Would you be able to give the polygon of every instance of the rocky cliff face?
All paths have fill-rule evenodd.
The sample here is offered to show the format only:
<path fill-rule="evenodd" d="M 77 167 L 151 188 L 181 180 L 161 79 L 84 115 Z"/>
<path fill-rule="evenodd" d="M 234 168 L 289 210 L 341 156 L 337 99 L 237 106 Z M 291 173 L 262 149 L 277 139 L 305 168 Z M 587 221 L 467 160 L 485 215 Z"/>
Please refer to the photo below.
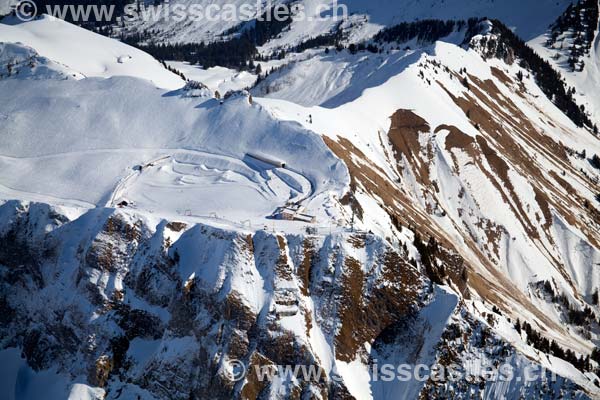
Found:
<path fill-rule="evenodd" d="M 478 19 L 461 22 L 430 21 L 403 24 L 377 35 L 354 18 L 335 33 L 339 47 L 314 47 L 260 61 L 273 70 L 250 90 L 216 98 L 208 84 L 194 83 L 201 91 L 160 91 L 128 69 L 129 78 L 90 79 L 74 74 L 72 65 L 43 57 L 45 41 L 34 50 L 14 43 L 0 47 L 0 94 L 20 89 L 14 97 L 0 97 L 4 154 L 0 156 L 0 362 L 8 367 L 1 387 L 10 398 L 145 399 L 261 399 L 592 398 L 600 397 L 600 305 L 598 301 L 600 249 L 600 147 L 592 119 L 561 75 L 500 22 Z M 445 380 L 432 373 L 403 380 L 382 366 L 417 368 L 436 364 Z M 41 32 L 54 20 L 43 19 L 0 31 Z M 124 45 L 109 48 L 110 63 L 100 57 L 95 63 L 122 67 Z M 315 224 L 276 220 L 274 208 L 290 210 Z M 289 31 L 270 42 L 278 52 Z M 484 370 L 490 367 L 497 377 L 485 380 Z M 353 38 L 361 42 L 350 49 L 341 48 Z M 262 165 L 259 158 L 276 160 L 276 165 Z M 135 103 L 139 106 L 124 114 L 122 107 Z"/>
<path fill-rule="evenodd" d="M 278 236 L 268 232 L 234 233 L 206 226 L 163 221 L 153 222 L 131 213 L 93 209 L 72 220 L 62 210 L 35 203 L 8 202 L 0 207 L 1 229 L 2 346 L 20 348 L 32 375 L 51 368 L 59 379 L 83 379 L 88 385 L 101 388 L 104 398 L 214 398 L 352 398 L 347 387 L 356 385 L 342 366 L 358 362 L 431 362 L 437 359 L 450 359 L 462 366 L 464 356 L 452 343 L 462 336 L 467 349 L 482 356 L 478 349 L 495 349 L 486 356 L 494 360 L 520 356 L 473 316 L 457 296 L 433 284 L 421 263 L 412 258 L 417 250 L 409 241 L 398 248 L 371 234 L 336 234 L 322 238 L 310 236 Z M 258 369 L 277 365 L 314 366 L 332 374 L 315 377 L 273 375 L 272 381 L 260 381 Z M 374 393 L 410 389 L 414 394 L 450 390 L 431 383 L 407 386 L 381 384 L 373 388 Z M 237 380 L 240 364 L 249 372 L 245 379 Z M 472 384 L 464 382 L 451 390 L 466 391 Z M 554 396 L 564 384 L 545 389 Z"/>
<path fill-rule="evenodd" d="M 330 352 L 335 348 L 337 359 L 347 361 L 369 356 L 363 343 L 374 341 L 386 329 L 422 308 L 432 285 L 407 258 L 373 235 L 334 235 L 324 238 L 274 235 L 267 232 L 239 234 L 204 226 L 162 221 L 156 226 L 138 216 L 105 210 L 89 211 L 73 221 L 47 205 L 10 202 L 2 206 L 3 217 L 0 262 L 2 269 L 3 347 L 19 346 L 32 371 L 41 371 L 53 367 L 59 375 L 84 377 L 90 385 L 104 388 L 109 398 L 117 398 L 120 393 L 145 390 L 158 398 L 204 398 L 208 396 L 254 398 L 258 395 L 277 397 L 310 392 L 326 399 L 344 388 L 343 380 L 337 388 L 325 377 L 312 381 L 257 382 L 250 376 L 246 382 L 233 382 L 228 361 L 237 359 L 249 368 L 272 365 L 315 365 L 330 370 L 335 364 Z"/>

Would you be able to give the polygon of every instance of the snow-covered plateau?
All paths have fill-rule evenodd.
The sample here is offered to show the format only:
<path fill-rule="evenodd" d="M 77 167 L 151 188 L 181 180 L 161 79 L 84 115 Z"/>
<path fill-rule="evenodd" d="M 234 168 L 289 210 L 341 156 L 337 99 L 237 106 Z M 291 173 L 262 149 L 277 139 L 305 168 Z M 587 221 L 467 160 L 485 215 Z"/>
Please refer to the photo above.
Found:
<path fill-rule="evenodd" d="M 375 399 L 589 399 L 600 398 L 600 142 L 598 1 L 373 1 L 346 0 L 350 15 L 343 22 L 294 20 L 259 43 L 239 67 L 194 61 L 215 43 L 233 43 L 261 25 L 130 21 L 113 26 L 106 37 L 45 14 L 25 23 L 10 15 L 0 18 L 0 398 L 7 399 Z M 374 365 L 455 367 L 462 375 L 455 379 L 379 379 Z M 514 375 L 509 380 L 487 378 L 486 367 L 508 366 Z M 277 366 L 318 368 L 320 376 L 281 373 Z M 126 33 L 145 37 L 137 48 L 116 39 Z M 158 60 L 141 49 L 173 53 L 178 60 Z M 184 43 L 205 42 L 182 59 Z M 309 12 L 330 1 L 302 0 Z M 264 368 L 278 372 L 264 380 L 257 371 Z"/>

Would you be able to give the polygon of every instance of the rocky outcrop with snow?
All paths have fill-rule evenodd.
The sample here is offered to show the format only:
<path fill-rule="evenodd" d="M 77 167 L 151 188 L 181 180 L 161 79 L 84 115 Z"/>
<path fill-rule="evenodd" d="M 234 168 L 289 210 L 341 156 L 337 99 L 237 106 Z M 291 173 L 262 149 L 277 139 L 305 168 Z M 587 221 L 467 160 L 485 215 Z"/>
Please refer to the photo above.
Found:
<path fill-rule="evenodd" d="M 0 333 L 1 387 L 8 398 L 105 398 L 110 399 L 269 398 L 366 399 L 471 397 L 598 398 L 600 307 L 598 300 L 600 249 L 600 144 L 593 128 L 594 117 L 579 106 L 586 97 L 574 95 L 567 82 L 498 20 L 403 24 L 375 36 L 372 22 L 388 10 L 382 4 L 368 24 L 349 23 L 343 27 L 344 43 L 358 41 L 353 47 L 318 46 L 270 58 L 265 55 L 314 32 L 298 24 L 261 47 L 263 58 L 255 87 L 242 90 L 251 79 L 227 80 L 228 94 L 215 93 L 223 82 L 201 82 L 216 71 L 201 71 L 188 83 L 143 52 L 46 17 L 25 24 L 0 23 Z M 456 368 L 464 377 L 450 382 L 433 379 L 376 380 L 373 365 L 433 365 Z M 517 380 L 484 379 L 485 366 L 509 365 Z M 318 377 L 276 370 L 281 366 L 317 368 Z M 535 379 L 523 379 L 533 367 L 543 370 Z M 64 32 L 80 33 L 72 42 Z M 73 51 L 84 48 L 89 59 Z"/>

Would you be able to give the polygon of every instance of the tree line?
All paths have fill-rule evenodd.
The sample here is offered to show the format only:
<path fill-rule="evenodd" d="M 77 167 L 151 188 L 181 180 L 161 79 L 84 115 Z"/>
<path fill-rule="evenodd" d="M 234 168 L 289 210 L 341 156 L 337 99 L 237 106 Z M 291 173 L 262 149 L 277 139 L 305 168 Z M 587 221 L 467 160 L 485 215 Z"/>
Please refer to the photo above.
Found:
<path fill-rule="evenodd" d="M 573 97 L 574 91 L 568 87 L 564 79 L 559 72 L 552 67 L 550 63 L 541 57 L 519 37 L 501 22 L 497 20 L 492 20 L 493 27 L 491 32 L 496 35 L 496 39 L 483 40 L 482 44 L 487 46 L 488 52 L 498 58 L 506 60 L 510 56 L 514 55 L 519 59 L 522 67 L 531 71 L 539 87 L 550 100 L 568 117 L 579 127 L 587 127 L 593 130 L 593 123 L 589 118 L 583 105 L 577 105 Z"/>
<path fill-rule="evenodd" d="M 254 69 L 254 61 L 261 59 L 257 48 L 278 35 L 292 23 L 292 10 L 290 6 L 282 4 L 270 8 L 258 18 L 250 22 L 241 24 L 225 32 L 224 36 L 230 36 L 227 40 L 207 43 L 153 43 L 154 34 L 145 32 L 120 37 L 122 41 L 139 48 L 160 60 L 186 61 L 195 64 L 201 65 L 205 68 L 220 66 L 241 70 Z"/>
<path fill-rule="evenodd" d="M 558 40 L 567 35 L 571 35 L 572 42 L 569 49 L 569 55 L 568 64 L 573 71 L 577 70 L 582 71 L 584 67 L 583 56 L 589 54 L 594 38 L 598 24 L 600 13 L 599 5 L 597 0 L 580 0 L 575 4 L 570 4 L 566 11 L 557 20 L 551 27 L 550 37 L 547 42 L 547 46 L 553 46 Z"/>

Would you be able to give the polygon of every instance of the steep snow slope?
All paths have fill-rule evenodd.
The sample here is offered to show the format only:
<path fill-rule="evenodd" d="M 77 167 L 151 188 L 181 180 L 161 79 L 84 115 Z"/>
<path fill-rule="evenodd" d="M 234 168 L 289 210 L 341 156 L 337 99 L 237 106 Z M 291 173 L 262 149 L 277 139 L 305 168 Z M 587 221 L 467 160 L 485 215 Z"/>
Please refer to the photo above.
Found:
<path fill-rule="evenodd" d="M 475 50 L 466 51 L 452 44 L 440 42 L 424 51 L 400 51 L 365 59 L 364 55 L 322 55 L 283 71 L 274 81 L 283 84 L 288 78 L 296 87 L 309 86 L 313 89 L 299 102 L 332 104 L 332 107 L 305 107 L 277 98 L 280 93 L 284 99 L 292 96 L 285 86 L 258 100 L 279 118 L 293 120 L 332 139 L 328 144 L 348 163 L 355 182 L 363 180 L 358 192 L 376 196 L 378 205 L 358 200 L 364 207 L 365 227 L 390 225 L 389 219 L 372 211 L 379 206 L 396 215 L 404 224 L 429 230 L 443 242 L 452 242 L 467 261 L 480 265 L 476 273 L 487 277 L 490 293 L 478 290 L 481 296 L 499 296 L 505 301 L 530 303 L 523 312 L 546 322 L 557 339 L 585 354 L 592 344 L 581 338 L 576 341 L 563 327 L 560 315 L 553 323 L 537 311 L 539 299 L 530 295 L 530 285 L 547 279 L 582 307 L 600 282 L 596 265 L 600 260 L 597 241 L 599 225 L 597 210 L 598 174 L 587 161 L 576 156 L 574 152 L 600 153 L 600 142 L 588 132 L 577 128 L 549 102 L 531 78 L 519 84 L 516 77 L 519 67 L 492 60 L 486 62 Z M 323 85 L 334 84 L 347 91 L 351 80 L 372 85 L 359 95 L 341 96 L 352 101 L 340 104 L 318 95 L 327 92 Z M 398 192 L 373 187 L 374 177 L 360 169 L 369 168 L 390 185 L 398 185 Z M 507 277 L 528 300 L 498 287 L 500 276 Z M 314 76 L 343 76 L 338 80 L 314 80 Z M 330 72 L 333 57 L 340 57 L 337 72 Z M 373 77 L 380 73 L 390 78 L 380 84 Z M 301 68 L 311 68 L 312 74 L 296 74 Z M 266 91 L 259 85 L 258 93 Z"/>
<path fill-rule="evenodd" d="M 76 77 L 94 77 L 133 76 L 151 81 L 156 86 L 167 89 L 176 89 L 181 87 L 184 83 L 181 78 L 164 68 L 160 63 L 144 52 L 114 40 L 109 39 L 49 16 L 43 16 L 35 20 L 27 23 L 22 23 L 13 17 L 7 17 L 0 22 L 0 42 L 20 43 L 32 48 L 41 55 L 70 69 Z"/>
<path fill-rule="evenodd" d="M 444 398 L 458 396 L 549 398 L 599 396 L 595 373 L 582 364 L 600 337 L 594 291 L 600 285 L 598 174 L 581 151 L 600 153 L 598 138 L 577 127 L 550 102 L 518 60 L 486 59 L 490 37 L 477 36 L 463 48 L 463 31 L 432 45 L 396 43 L 380 54 L 309 50 L 255 88 L 253 98 L 243 91 L 218 101 L 204 85 L 194 81 L 181 90 L 166 91 L 139 77 L 65 79 L 64 67 L 42 58 L 40 50 L 14 44 L 4 45 L 0 71 L 18 69 L 0 79 L 0 101 L 0 264 L 1 358 L 11 360 L 21 371 L 7 370 L 7 387 L 34 395 L 50 379 L 61 398 L 73 393 L 108 398 L 275 398 L 291 397 L 370 399 L 405 394 Z M 477 377 L 446 384 L 433 381 L 370 382 L 370 366 L 378 360 L 400 363 L 454 362 Z M 231 377 L 233 359 L 248 367 L 282 364 L 319 366 L 326 372 L 323 380 L 279 375 L 264 385 L 251 374 L 237 383 Z M 531 382 L 483 382 L 481 364 L 510 363 L 521 377 L 532 366 L 545 366 L 547 374 Z M 318 217 L 315 225 L 265 219 L 270 211 L 289 202 L 301 204 Z M 280 161 L 279 166 L 262 163 L 248 152 Z M 10 349 L 20 348 L 28 366 Z"/>
<path fill-rule="evenodd" d="M 573 32 L 567 32 L 559 37 L 560 41 L 549 46 L 548 42 L 551 37 L 551 32 L 547 32 L 531 40 L 529 44 L 540 54 L 558 69 L 562 71 L 569 85 L 576 89 L 575 97 L 579 103 L 585 106 L 587 110 L 591 113 L 592 119 L 596 124 L 600 124 L 600 96 L 595 95 L 600 83 L 600 40 L 599 29 L 600 19 L 591 27 L 594 32 L 592 41 L 590 44 L 588 53 L 583 55 L 575 70 L 569 65 L 570 49 L 573 44 Z"/>
<path fill-rule="evenodd" d="M 390 393 L 436 392 L 443 399 L 451 393 L 486 393 L 501 397 L 518 392 L 532 398 L 589 398 L 576 384 L 559 376 L 548 386 L 546 378 L 511 386 L 498 383 L 479 385 L 481 375 L 472 359 L 454 360 L 475 378 L 458 380 L 447 386 L 429 381 L 370 381 L 365 361 L 402 363 L 431 362 L 438 357 L 436 345 L 452 346 L 451 342 L 463 340 L 470 357 L 484 367 L 507 361 L 514 365 L 514 374 L 523 378 L 534 364 L 490 330 L 490 326 L 464 305 L 450 288 L 433 285 L 406 257 L 416 250 L 407 240 L 406 250 L 396 250 L 376 235 L 346 233 L 320 236 L 303 236 L 257 232 L 233 232 L 205 225 L 166 221 L 125 211 L 103 209 L 89 210 L 74 220 L 64 216 L 67 209 L 32 203 L 10 202 L 0 205 L 0 287 L 4 296 L 2 306 L 10 321 L 0 326 L 3 342 L 23 348 L 22 354 L 10 349 L 0 352 L 3 362 L 2 390 L 15 393 L 17 399 L 39 396 L 43 386 L 46 398 L 121 399 L 256 398 L 256 394 L 275 399 L 289 392 L 310 394 L 321 400 L 345 393 L 359 399 L 388 398 Z M 259 382 L 253 369 L 275 364 L 321 367 L 322 379 L 273 375 L 272 382 Z M 248 367 L 249 375 L 237 383 L 230 374 L 233 360 L 240 360 Z M 585 376 L 562 366 L 561 371 L 577 382 L 585 382 Z M 401 359 L 403 349 L 416 355 Z M 504 327 L 504 333 L 517 335 L 513 329 Z M 15 254 L 27 263 L 14 263 Z M 385 330 L 392 327 L 394 336 Z"/>

